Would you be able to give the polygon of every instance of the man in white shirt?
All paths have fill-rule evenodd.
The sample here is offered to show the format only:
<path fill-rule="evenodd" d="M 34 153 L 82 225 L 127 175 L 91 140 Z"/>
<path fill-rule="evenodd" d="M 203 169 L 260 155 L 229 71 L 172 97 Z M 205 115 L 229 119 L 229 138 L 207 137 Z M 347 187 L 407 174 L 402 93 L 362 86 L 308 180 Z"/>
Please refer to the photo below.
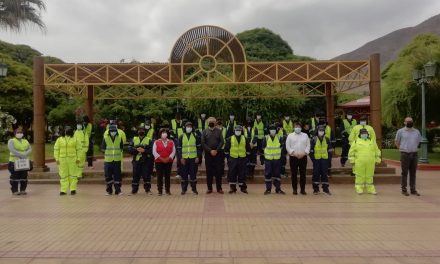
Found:
<path fill-rule="evenodd" d="M 297 180 L 298 168 L 300 175 L 300 192 L 303 196 L 307 194 L 305 190 L 306 179 L 307 156 L 310 152 L 310 140 L 307 134 L 302 132 L 302 127 L 300 122 L 295 122 L 294 132 L 288 135 L 286 142 L 286 150 L 290 157 L 290 165 L 292 177 L 292 182 L 293 194 L 296 195 L 298 194 L 297 189 Z"/>

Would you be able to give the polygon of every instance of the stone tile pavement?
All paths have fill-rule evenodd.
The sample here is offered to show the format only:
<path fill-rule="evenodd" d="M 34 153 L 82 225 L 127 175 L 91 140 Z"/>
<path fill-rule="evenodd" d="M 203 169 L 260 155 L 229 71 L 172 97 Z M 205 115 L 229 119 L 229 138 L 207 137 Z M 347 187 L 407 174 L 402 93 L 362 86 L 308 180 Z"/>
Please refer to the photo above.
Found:
<path fill-rule="evenodd" d="M 8 173 L 3 170 L 0 174 L 0 263 L 236 263 L 440 263 L 440 172 L 419 172 L 418 187 L 423 196 L 404 197 L 400 194 L 399 185 L 378 185 L 378 196 L 366 195 L 359 196 L 354 193 L 353 186 L 344 184 L 331 186 L 332 196 L 312 195 L 310 183 L 307 196 L 292 196 L 290 186 L 283 186 L 288 195 L 263 195 L 264 185 L 249 185 L 249 195 L 239 193 L 234 195 L 204 194 L 206 187 L 199 184 L 200 195 L 180 195 L 179 185 L 172 185 L 172 196 L 147 195 L 142 193 L 135 196 L 104 196 L 104 185 L 79 185 L 78 195 L 59 197 L 57 185 L 29 185 L 29 195 L 21 197 L 12 197 L 9 190 Z M 129 192 L 130 186 L 124 185 L 122 191 Z"/>

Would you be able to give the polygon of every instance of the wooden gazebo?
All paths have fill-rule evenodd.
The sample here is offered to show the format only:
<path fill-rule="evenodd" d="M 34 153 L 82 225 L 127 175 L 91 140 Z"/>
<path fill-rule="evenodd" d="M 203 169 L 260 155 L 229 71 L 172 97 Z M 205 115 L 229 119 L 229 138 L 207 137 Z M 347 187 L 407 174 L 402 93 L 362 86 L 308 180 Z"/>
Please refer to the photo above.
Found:
<path fill-rule="evenodd" d="M 45 64 L 43 56 L 34 58 L 34 171 L 46 171 L 44 152 L 45 134 L 45 89 L 54 90 L 74 96 L 86 97 L 86 112 L 93 120 L 93 101 L 105 99 L 168 99 L 175 98 L 182 99 L 233 98 L 280 98 L 317 96 L 326 97 L 327 120 L 334 127 L 334 95 L 367 84 L 370 88 L 370 107 L 371 123 L 376 132 L 379 147 L 382 139 L 381 126 L 380 58 L 378 53 L 365 60 L 353 61 L 288 61 L 248 62 L 242 45 L 235 35 L 220 27 L 207 25 L 193 28 L 184 33 L 176 42 L 167 63 L 143 63 L 115 64 L 109 63 L 89 64 Z M 236 88 L 215 97 L 212 92 L 218 84 L 230 84 L 231 86 L 243 84 L 267 84 L 264 89 L 273 89 L 272 93 L 266 93 L 256 96 L 247 92 L 245 85 L 238 93 Z M 190 89 L 191 93 L 181 93 L 182 89 Z"/>

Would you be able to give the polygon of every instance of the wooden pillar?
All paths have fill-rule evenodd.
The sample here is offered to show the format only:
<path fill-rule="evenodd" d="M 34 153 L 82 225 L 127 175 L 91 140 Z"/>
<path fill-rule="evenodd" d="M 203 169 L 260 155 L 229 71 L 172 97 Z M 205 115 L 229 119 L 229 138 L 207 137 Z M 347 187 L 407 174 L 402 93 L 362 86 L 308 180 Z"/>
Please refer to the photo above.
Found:
<path fill-rule="evenodd" d="M 34 57 L 33 64 L 33 106 L 34 112 L 33 125 L 34 139 L 33 156 L 34 160 L 33 169 L 34 171 L 39 172 L 48 171 L 49 169 L 45 164 L 45 97 L 44 74 L 44 58 L 40 56 L 38 57 Z"/>
<path fill-rule="evenodd" d="M 334 101 L 333 88 L 332 83 L 328 82 L 325 84 L 326 102 L 326 116 L 328 124 L 334 131 L 335 127 L 334 108 Z"/>
<path fill-rule="evenodd" d="M 375 131 L 377 144 L 380 149 L 382 149 L 382 129 L 381 124 L 382 126 L 381 113 L 381 87 L 380 80 L 381 82 L 380 68 L 380 54 L 377 53 L 370 56 L 370 81 L 369 85 L 370 91 L 370 121 L 371 125 Z"/>
<path fill-rule="evenodd" d="M 93 123 L 93 102 L 94 98 L 93 87 L 92 85 L 88 85 L 87 88 L 87 99 L 85 102 L 86 115 L 89 117 L 91 123 Z"/>

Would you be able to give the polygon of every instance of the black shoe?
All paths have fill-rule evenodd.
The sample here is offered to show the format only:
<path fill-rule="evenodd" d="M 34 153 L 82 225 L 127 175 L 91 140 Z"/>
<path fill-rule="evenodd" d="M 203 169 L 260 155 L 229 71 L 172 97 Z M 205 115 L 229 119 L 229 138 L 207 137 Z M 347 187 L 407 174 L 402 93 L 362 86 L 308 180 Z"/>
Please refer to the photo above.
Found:
<path fill-rule="evenodd" d="M 314 191 L 313 193 L 314 195 L 318 195 L 319 193 L 319 191 Z"/>
<path fill-rule="evenodd" d="M 181 195 L 185 195 L 186 193 L 187 192 L 183 191 L 182 190 Z"/>
<path fill-rule="evenodd" d="M 244 193 L 248 194 L 248 191 L 246 189 L 242 189 L 241 192 Z"/>
<path fill-rule="evenodd" d="M 214 191 L 211 190 L 208 190 L 207 189 L 206 194 L 210 194 Z"/>
<path fill-rule="evenodd" d="M 232 190 L 232 189 L 227 192 L 230 194 L 236 193 L 236 190 Z"/>
<path fill-rule="evenodd" d="M 324 193 L 328 194 L 326 195 L 331 195 L 331 192 L 329 190 L 325 190 Z"/>
<path fill-rule="evenodd" d="M 18 192 L 12 192 L 12 195 L 19 196 L 17 195 L 21 195 L 21 193 L 17 191 Z"/>
<path fill-rule="evenodd" d="M 172 192 L 168 191 L 167 190 L 166 195 L 171 195 L 171 193 Z"/>
<path fill-rule="evenodd" d="M 60 192 L 60 196 L 66 195 L 66 193 L 64 192 Z"/>
<path fill-rule="evenodd" d="M 281 190 L 279 190 L 275 193 L 285 195 L 285 192 Z"/>
<path fill-rule="evenodd" d="M 72 190 L 71 193 L 71 195 L 76 195 L 76 190 Z"/>
<path fill-rule="evenodd" d="M 402 190 L 402 192 L 401 193 L 405 196 L 409 196 L 409 194 L 406 190 Z"/>
<path fill-rule="evenodd" d="M 420 196 L 420 195 L 417 191 L 413 190 L 415 191 L 411 191 L 411 195 Z"/>
<path fill-rule="evenodd" d="M 298 193 L 295 189 L 293 192 L 293 195 L 298 195 Z"/>
<path fill-rule="evenodd" d="M 27 192 L 25 191 L 20 191 L 20 195 L 27 195 Z"/>
<path fill-rule="evenodd" d="M 264 193 L 264 195 L 267 195 L 271 193 L 271 190 L 266 190 Z"/>
<path fill-rule="evenodd" d="M 198 195 L 198 191 L 196 190 L 195 190 L 191 192 L 195 195 Z"/>
<path fill-rule="evenodd" d="M 148 195 L 152 195 L 153 193 L 149 190 L 144 192 Z"/>
<path fill-rule="evenodd" d="M 306 195 L 308 194 L 304 191 L 299 192 L 302 194 L 300 195 Z"/>

